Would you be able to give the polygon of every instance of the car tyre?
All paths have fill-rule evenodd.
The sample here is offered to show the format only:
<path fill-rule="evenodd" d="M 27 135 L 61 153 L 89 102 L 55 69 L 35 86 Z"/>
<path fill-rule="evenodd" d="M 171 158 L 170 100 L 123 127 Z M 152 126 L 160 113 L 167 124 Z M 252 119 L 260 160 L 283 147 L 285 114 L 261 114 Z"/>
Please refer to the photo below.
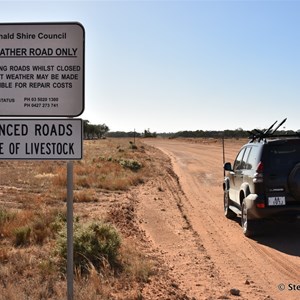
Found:
<path fill-rule="evenodd" d="M 234 219 L 236 216 L 236 214 L 231 210 L 229 206 L 230 206 L 230 200 L 231 202 L 229 195 L 229 191 L 224 191 L 224 214 L 226 218 L 230 219 Z"/>
<path fill-rule="evenodd" d="M 254 220 L 249 220 L 248 217 L 248 209 L 247 209 L 245 201 L 242 202 L 241 220 L 241 225 L 243 230 L 243 234 L 247 237 L 253 237 L 256 233 L 255 227 L 256 223 L 256 221 Z"/>

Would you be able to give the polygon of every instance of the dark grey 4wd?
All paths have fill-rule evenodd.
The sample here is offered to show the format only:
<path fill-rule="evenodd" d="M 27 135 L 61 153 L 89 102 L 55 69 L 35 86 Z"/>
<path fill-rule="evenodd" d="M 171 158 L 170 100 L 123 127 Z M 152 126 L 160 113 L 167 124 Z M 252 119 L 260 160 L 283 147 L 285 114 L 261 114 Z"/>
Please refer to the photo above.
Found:
<path fill-rule="evenodd" d="M 244 234 L 249 237 L 259 232 L 262 225 L 261 220 L 268 219 L 280 219 L 290 221 L 296 220 L 300 218 L 300 135 L 273 135 L 279 126 L 272 131 L 275 122 L 269 129 L 263 132 L 256 131 L 251 137 L 251 141 L 243 146 L 237 155 L 233 165 L 229 162 L 224 163 L 224 169 L 227 173 L 224 178 L 223 188 L 224 190 L 224 213 L 227 218 L 234 218 L 237 214 L 241 216 L 241 223 Z"/>

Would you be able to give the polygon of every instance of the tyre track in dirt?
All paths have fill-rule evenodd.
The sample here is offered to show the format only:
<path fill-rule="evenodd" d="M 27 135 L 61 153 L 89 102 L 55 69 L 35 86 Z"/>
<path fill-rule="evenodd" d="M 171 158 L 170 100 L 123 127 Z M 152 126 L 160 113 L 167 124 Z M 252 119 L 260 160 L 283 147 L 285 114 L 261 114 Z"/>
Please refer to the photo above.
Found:
<path fill-rule="evenodd" d="M 149 238 L 164 257 L 164 259 L 169 266 L 170 272 L 175 281 L 186 293 L 189 299 L 206 299 L 204 295 L 213 294 L 215 299 L 222 296 L 226 297 L 228 293 L 223 289 L 227 286 L 221 279 L 203 245 L 203 243 L 198 233 L 193 229 L 189 219 L 186 214 L 184 204 L 189 202 L 179 184 L 179 179 L 172 169 L 168 167 L 161 171 L 161 176 L 154 182 L 149 182 L 141 187 L 139 193 L 139 217 L 142 227 L 147 234 Z M 219 282 L 222 282 L 223 288 L 215 287 L 216 277 Z M 158 299 L 169 299 L 164 294 Z M 207 286 L 208 282 L 210 287 Z"/>
<path fill-rule="evenodd" d="M 299 281 L 299 264 L 296 264 L 285 258 L 282 254 L 278 253 L 273 254 L 273 251 L 262 247 L 256 247 L 256 243 L 250 240 L 249 243 L 257 253 L 259 255 L 265 260 L 267 260 L 269 264 L 273 265 L 276 270 L 283 274 L 287 277 L 291 279 L 295 282 Z"/>
<path fill-rule="evenodd" d="M 282 291 L 278 290 L 278 284 L 284 283 L 287 288 L 288 283 L 300 284 L 299 258 L 300 252 L 299 242 L 294 241 L 298 236 L 288 231 L 279 232 L 279 236 L 271 231 L 270 237 L 263 237 L 256 240 L 250 240 L 242 236 L 238 217 L 235 221 L 228 220 L 223 216 L 222 199 L 222 152 L 221 143 L 199 144 L 186 143 L 182 141 L 157 140 L 146 143 L 158 148 L 170 157 L 176 175 L 171 173 L 161 182 L 164 192 L 158 207 L 148 202 L 148 207 L 142 216 L 147 220 L 149 211 L 154 210 L 156 212 L 150 224 L 143 226 L 145 230 L 170 263 L 171 270 L 180 283 L 181 287 L 187 290 L 189 296 L 199 299 L 300 299 L 300 291 Z M 157 236 L 166 230 L 171 233 L 165 242 Z M 230 147 L 229 157 L 233 158 L 233 153 L 240 147 L 239 143 Z M 234 296 L 229 293 L 230 288 L 240 289 L 240 296 Z M 161 217 L 159 229 L 152 228 L 153 222 Z M 170 212 L 160 217 L 159 209 Z M 148 192 L 153 195 L 153 190 Z M 284 236 L 288 236 L 287 242 Z M 289 245 L 284 245 L 286 241 Z"/>

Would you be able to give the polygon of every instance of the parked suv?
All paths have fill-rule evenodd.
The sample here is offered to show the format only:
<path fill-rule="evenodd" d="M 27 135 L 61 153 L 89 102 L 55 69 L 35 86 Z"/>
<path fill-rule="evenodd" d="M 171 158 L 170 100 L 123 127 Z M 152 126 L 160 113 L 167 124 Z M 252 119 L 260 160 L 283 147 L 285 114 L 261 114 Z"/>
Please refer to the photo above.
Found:
<path fill-rule="evenodd" d="M 275 122 L 269 129 L 264 132 L 256 130 L 256 133 L 252 133 L 251 141 L 243 146 L 237 156 L 232 166 L 230 162 L 224 163 L 224 170 L 228 171 L 224 179 L 223 187 L 224 191 L 224 212 L 226 217 L 231 219 L 241 214 L 241 223 L 244 235 L 249 237 L 259 232 L 262 225 L 261 220 L 268 219 L 281 219 L 289 221 L 300 219 L 300 135 L 279 135 L 275 136 L 274 134 L 278 127 L 272 131 Z"/>

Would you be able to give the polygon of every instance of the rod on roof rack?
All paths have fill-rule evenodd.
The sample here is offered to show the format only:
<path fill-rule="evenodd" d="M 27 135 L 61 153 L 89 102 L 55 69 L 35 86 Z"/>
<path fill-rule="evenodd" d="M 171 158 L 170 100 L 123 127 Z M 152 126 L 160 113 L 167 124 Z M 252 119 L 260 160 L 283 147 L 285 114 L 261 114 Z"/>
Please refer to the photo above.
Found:
<path fill-rule="evenodd" d="M 250 138 L 250 143 L 258 139 L 258 141 L 260 141 L 265 138 L 273 136 L 276 131 L 286 122 L 287 118 L 286 118 L 281 122 L 279 123 L 275 129 L 273 129 L 273 128 L 277 122 L 276 120 L 269 128 L 264 131 L 257 129 L 253 129 L 252 131 L 248 131 L 249 135 L 250 133 L 249 140 Z"/>
<path fill-rule="evenodd" d="M 272 131 L 272 135 L 273 134 L 286 122 L 287 118 L 286 118 Z"/>
<path fill-rule="evenodd" d="M 272 134 L 272 131 L 271 131 L 274 126 L 277 122 L 277 119 L 270 127 L 263 132 L 259 139 L 259 141 L 260 141 L 264 138 L 268 136 L 268 134 Z"/>
<path fill-rule="evenodd" d="M 277 120 L 266 130 L 265 130 L 264 134 L 269 134 L 267 133 L 271 132 L 272 129 L 277 122 Z"/>

